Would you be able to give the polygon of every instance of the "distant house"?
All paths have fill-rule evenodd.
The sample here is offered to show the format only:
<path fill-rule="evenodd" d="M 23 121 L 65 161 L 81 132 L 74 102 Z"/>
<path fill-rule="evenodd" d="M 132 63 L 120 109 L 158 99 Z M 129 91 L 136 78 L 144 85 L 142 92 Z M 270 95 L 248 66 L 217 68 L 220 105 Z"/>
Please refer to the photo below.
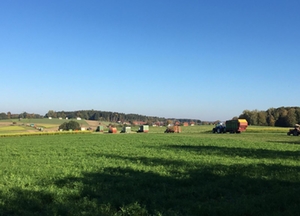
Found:
<path fill-rule="evenodd" d="M 189 123 L 188 122 L 184 122 L 183 125 L 184 126 L 189 126 Z"/>
<path fill-rule="evenodd" d="M 166 123 L 162 122 L 158 121 L 159 122 L 155 122 L 156 126 L 159 126 L 160 127 L 164 125 Z"/>
<path fill-rule="evenodd" d="M 133 121 L 132 123 L 135 125 L 142 125 L 146 124 L 146 122 L 140 121 Z"/>

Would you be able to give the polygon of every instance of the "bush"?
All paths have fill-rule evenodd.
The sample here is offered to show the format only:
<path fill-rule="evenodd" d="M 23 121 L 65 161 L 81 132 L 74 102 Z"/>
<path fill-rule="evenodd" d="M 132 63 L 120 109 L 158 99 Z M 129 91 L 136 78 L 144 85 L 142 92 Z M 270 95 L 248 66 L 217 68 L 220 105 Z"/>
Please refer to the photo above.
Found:
<path fill-rule="evenodd" d="M 65 130 L 80 130 L 80 126 L 78 122 L 74 121 L 68 121 L 70 122 L 66 122 L 62 123 L 59 127 L 59 131 L 60 129 Z"/>

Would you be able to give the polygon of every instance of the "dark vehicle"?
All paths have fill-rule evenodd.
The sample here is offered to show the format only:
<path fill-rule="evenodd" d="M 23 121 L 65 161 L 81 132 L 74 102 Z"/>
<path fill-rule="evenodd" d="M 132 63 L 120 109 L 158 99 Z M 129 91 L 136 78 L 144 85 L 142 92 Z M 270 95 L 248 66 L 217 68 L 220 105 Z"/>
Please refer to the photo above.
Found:
<path fill-rule="evenodd" d="M 141 125 L 137 131 L 139 133 L 148 133 L 149 129 L 149 125 L 142 125 L 142 127 Z"/>
<path fill-rule="evenodd" d="M 99 125 L 96 129 L 95 131 L 98 132 L 103 132 L 104 131 L 104 127 L 101 125 Z"/>
<path fill-rule="evenodd" d="M 214 133 L 224 133 L 228 132 L 233 133 L 239 133 L 246 130 L 247 126 L 248 126 L 248 122 L 244 119 L 238 119 L 234 120 L 227 120 L 225 123 L 225 125 L 222 123 L 217 124 L 215 127 L 212 131 Z"/>
<path fill-rule="evenodd" d="M 181 131 L 181 130 L 180 126 L 174 125 L 176 126 L 171 126 L 167 127 L 165 131 L 163 132 L 166 133 L 180 133 Z"/>
<path fill-rule="evenodd" d="M 221 122 L 219 123 L 214 127 L 216 128 L 213 128 L 212 132 L 215 133 L 225 133 L 226 131 L 226 126 Z"/>
<path fill-rule="evenodd" d="M 128 127 L 124 126 L 120 132 L 121 133 L 131 133 L 131 127 Z"/>
<path fill-rule="evenodd" d="M 300 125 L 299 124 L 295 124 L 294 128 L 289 130 L 287 133 L 287 135 L 299 136 L 300 132 Z"/>

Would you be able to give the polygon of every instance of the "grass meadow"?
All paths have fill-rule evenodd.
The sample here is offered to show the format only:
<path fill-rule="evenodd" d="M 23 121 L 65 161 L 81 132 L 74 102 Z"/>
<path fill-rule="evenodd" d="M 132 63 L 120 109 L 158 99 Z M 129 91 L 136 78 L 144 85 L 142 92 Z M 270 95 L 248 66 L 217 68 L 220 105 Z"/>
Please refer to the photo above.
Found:
<path fill-rule="evenodd" d="M 164 128 L 151 128 L 149 134 L 110 134 L 102 133 L 54 135 L 50 136 L 30 136 L 0 137 L 0 215 L 136 215 L 178 216 L 197 215 L 299 215 L 300 199 L 300 138 L 286 135 L 287 129 L 275 129 L 264 127 L 249 127 L 246 132 L 239 134 L 211 134 L 211 126 L 198 126 L 196 127 L 183 127 L 181 134 L 163 134 Z"/>

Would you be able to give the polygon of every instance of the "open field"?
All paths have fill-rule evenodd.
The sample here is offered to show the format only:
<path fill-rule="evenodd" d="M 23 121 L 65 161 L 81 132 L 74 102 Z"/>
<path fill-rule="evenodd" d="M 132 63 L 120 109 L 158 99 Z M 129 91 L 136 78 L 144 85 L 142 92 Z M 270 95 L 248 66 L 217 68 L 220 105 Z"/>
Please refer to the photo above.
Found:
<path fill-rule="evenodd" d="M 41 119 L 22 119 L 20 122 L 18 119 L 8 120 L 0 120 L 0 135 L 11 134 L 24 134 L 28 133 L 39 132 L 38 130 L 27 125 L 33 124 L 37 127 L 42 127 L 44 130 L 44 132 L 53 132 L 58 130 L 58 126 L 64 122 L 71 120 L 61 119 L 63 120 L 55 119 L 50 119 L 45 118 Z M 248 126 L 246 133 L 287 133 L 288 128 L 276 127 L 252 126 Z M 212 125 L 204 125 L 202 126 L 195 126 L 181 127 L 183 133 L 201 133 L 205 132 L 209 134 L 214 126 Z M 95 130 L 99 124 L 106 126 L 110 124 L 110 122 L 103 122 L 88 120 L 74 120 L 79 122 L 82 127 L 89 127 Z M 149 133 L 162 133 L 165 131 L 166 127 L 150 127 Z M 138 130 L 138 126 L 132 126 L 132 133 Z M 121 124 L 118 128 L 118 132 L 120 132 L 122 128 Z M 108 131 L 108 127 L 104 127 L 104 131 Z M 15 122 L 15 124 L 12 123 Z"/>
<path fill-rule="evenodd" d="M 71 120 L 69 120 L 61 119 L 63 120 L 57 119 L 50 119 L 45 118 L 41 119 L 23 119 L 19 120 L 19 119 L 4 120 L 0 120 L 0 135 L 10 134 L 14 133 L 15 134 L 38 133 L 40 133 L 40 131 L 36 129 L 38 128 L 43 128 L 43 132 L 53 132 L 58 130 L 58 126 L 64 122 L 69 121 Z M 75 120 L 83 127 L 89 127 L 89 124 L 84 120 Z M 34 124 L 35 128 L 29 125 Z"/>
<path fill-rule="evenodd" d="M 286 136 L 286 128 L 280 132 L 261 132 L 261 128 L 253 128 L 253 132 L 249 131 L 241 134 L 212 134 L 207 132 L 212 128 L 207 126 L 183 127 L 183 132 L 179 134 L 162 134 L 163 128 L 151 128 L 151 134 L 108 134 L 104 133 L 84 134 L 67 134 L 56 136 L 0 137 L 0 215 L 169 215 L 295 215 L 299 214 L 300 192 L 300 137 Z"/>

